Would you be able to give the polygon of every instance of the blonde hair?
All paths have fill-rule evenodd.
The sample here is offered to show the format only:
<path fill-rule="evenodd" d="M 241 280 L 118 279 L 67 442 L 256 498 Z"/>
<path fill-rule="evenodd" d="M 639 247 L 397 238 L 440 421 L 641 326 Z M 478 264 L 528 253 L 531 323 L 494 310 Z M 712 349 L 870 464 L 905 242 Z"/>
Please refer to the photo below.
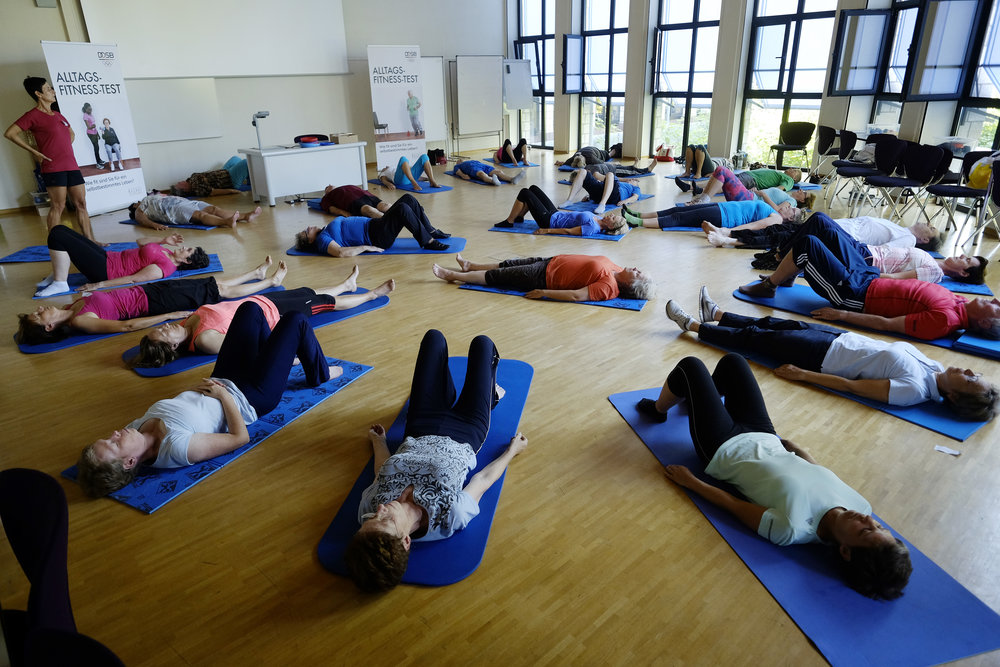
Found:
<path fill-rule="evenodd" d="M 785 174 L 789 176 L 797 183 L 802 179 L 802 171 L 797 168 L 789 168 L 784 171 Z"/>
<path fill-rule="evenodd" d="M 612 212 L 601 218 L 602 223 L 605 218 L 609 218 L 617 223 L 615 227 L 609 228 L 601 226 L 601 232 L 610 235 L 622 235 L 627 231 L 628 226 L 623 216 L 615 212 Z"/>

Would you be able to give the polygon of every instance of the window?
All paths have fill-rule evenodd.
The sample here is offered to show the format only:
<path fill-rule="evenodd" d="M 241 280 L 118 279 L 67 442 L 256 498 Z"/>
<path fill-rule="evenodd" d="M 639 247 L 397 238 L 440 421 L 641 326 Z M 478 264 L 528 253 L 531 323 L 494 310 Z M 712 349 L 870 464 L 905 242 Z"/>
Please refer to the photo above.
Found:
<path fill-rule="evenodd" d="M 771 145 L 778 143 L 779 127 L 783 122 L 800 121 L 817 122 L 829 55 L 832 48 L 836 0 L 755 0 L 745 92 L 745 98 L 740 131 L 740 148 L 747 152 L 752 161 L 765 160 L 769 154 Z M 785 155 L 791 165 L 797 153 Z M 816 133 L 808 144 L 810 152 Z"/>
<path fill-rule="evenodd" d="M 629 0 L 583 0 L 583 76 L 580 103 L 580 145 L 592 145 L 606 149 L 622 140 L 623 135 L 622 126 L 627 59 Z M 569 51 L 567 51 L 567 71 L 569 71 Z"/>
<path fill-rule="evenodd" d="M 556 0 L 518 0 L 518 37 L 515 41 L 515 57 L 531 61 L 533 96 L 533 106 L 529 109 L 521 109 L 519 117 L 520 135 L 526 138 L 530 144 L 550 148 L 554 142 L 553 121 L 555 79 L 555 56 L 554 37 Z"/>
<path fill-rule="evenodd" d="M 653 101 L 653 121 L 651 127 L 650 154 L 661 144 L 675 146 L 675 153 L 683 154 L 683 147 L 690 144 L 707 144 L 710 119 L 722 1 L 718 0 L 660 0 L 657 26 L 652 87 Z"/>
<path fill-rule="evenodd" d="M 971 150 L 1000 150 L 1000 136 L 998 132 L 998 120 L 1000 116 L 1000 2 L 994 1 L 987 20 L 980 27 L 982 37 L 972 36 L 973 45 L 979 45 L 979 52 L 970 54 L 970 62 L 977 63 L 975 69 L 970 72 L 966 93 L 959 101 L 954 124 L 953 135 L 965 141 L 957 141 Z"/>
<path fill-rule="evenodd" d="M 843 11 L 841 17 L 834 56 L 834 73 L 830 80 L 829 95 L 871 95 L 875 93 L 881 79 L 880 71 L 885 43 L 882 37 L 889 33 L 888 26 L 891 15 L 889 11 Z"/>
<path fill-rule="evenodd" d="M 908 91 L 908 100 L 956 99 L 960 96 L 973 43 L 969 37 L 975 33 L 976 23 L 980 13 L 981 0 L 928 0 L 921 25 L 921 33 L 917 41 L 917 51 L 912 70 L 913 74 Z"/>

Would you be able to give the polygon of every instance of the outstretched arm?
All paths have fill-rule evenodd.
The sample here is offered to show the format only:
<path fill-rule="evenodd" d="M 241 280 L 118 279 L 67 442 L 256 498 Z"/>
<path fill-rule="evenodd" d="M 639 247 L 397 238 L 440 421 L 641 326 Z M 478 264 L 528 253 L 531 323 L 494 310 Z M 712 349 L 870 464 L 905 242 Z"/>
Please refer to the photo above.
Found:
<path fill-rule="evenodd" d="M 504 453 L 473 476 L 463 490 L 478 503 L 485 492 L 499 479 L 515 456 L 522 452 L 527 446 L 528 440 L 520 431 L 512 438 L 508 447 Z"/>
<path fill-rule="evenodd" d="M 550 234 L 561 235 L 573 235 L 582 236 L 582 226 L 575 226 L 577 227 L 563 228 L 539 228 L 534 231 L 533 234 L 540 235 Z"/>
<path fill-rule="evenodd" d="M 160 315 L 132 319 L 123 321 L 103 319 L 86 315 L 78 316 L 72 319 L 72 325 L 77 329 L 85 333 L 95 334 L 100 333 L 119 333 L 139 330 L 151 327 L 171 319 L 180 319 L 190 315 L 192 311 L 177 311 Z"/>
<path fill-rule="evenodd" d="M 338 246 L 335 242 L 331 242 L 327 249 L 327 254 L 333 257 L 343 258 L 356 256 L 365 252 L 371 252 L 382 253 L 384 249 L 371 245 L 349 246 Z"/>
<path fill-rule="evenodd" d="M 564 290 L 542 289 L 531 290 L 525 294 L 525 298 L 537 299 L 546 298 L 554 300 L 577 302 L 590 300 L 589 290 L 586 286 L 575 290 Z"/>
<path fill-rule="evenodd" d="M 151 264 L 144 267 L 134 274 L 128 276 L 91 283 L 82 286 L 76 291 L 89 291 L 97 289 L 157 280 L 163 277 L 163 271 L 157 264 Z"/>
<path fill-rule="evenodd" d="M 889 279 L 918 279 L 918 275 L 916 269 L 912 269 L 907 271 L 902 271 L 894 273 L 881 273 L 879 277 Z"/>
<path fill-rule="evenodd" d="M 372 446 L 374 463 L 374 472 L 377 475 L 382 466 L 391 455 L 387 446 L 385 428 L 380 424 L 373 424 L 370 428 L 368 434 Z"/>
<path fill-rule="evenodd" d="M 823 307 L 813 311 L 811 315 L 817 319 L 826 320 L 837 320 L 872 329 L 900 333 L 906 333 L 905 323 L 906 315 L 889 318 L 877 315 L 841 310 L 830 307 Z"/>
<path fill-rule="evenodd" d="M 747 527 L 756 532 L 766 508 L 760 505 L 742 500 L 723 490 L 700 480 L 685 466 L 677 465 L 667 465 L 666 470 L 666 477 L 675 483 L 692 491 L 711 503 L 729 512 L 738 518 Z"/>
<path fill-rule="evenodd" d="M 153 229 L 159 231 L 167 230 L 167 226 L 152 220 L 140 209 L 136 209 L 135 214 L 135 221 L 141 226 Z M 155 242 L 154 240 L 149 242 Z M 144 245 L 141 242 L 140 245 Z"/>
<path fill-rule="evenodd" d="M 890 379 L 849 379 L 831 374 L 806 370 L 790 364 L 785 364 L 775 369 L 775 374 L 789 380 L 807 382 L 838 391 L 850 393 L 860 396 L 884 402 L 888 402 L 890 386 Z"/>

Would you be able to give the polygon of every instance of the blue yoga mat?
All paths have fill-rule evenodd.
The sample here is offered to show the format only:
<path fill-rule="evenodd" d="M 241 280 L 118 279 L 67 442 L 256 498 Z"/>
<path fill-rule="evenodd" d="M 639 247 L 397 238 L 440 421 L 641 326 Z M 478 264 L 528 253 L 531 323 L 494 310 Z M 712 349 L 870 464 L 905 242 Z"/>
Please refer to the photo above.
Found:
<path fill-rule="evenodd" d="M 682 177 L 676 174 L 664 176 L 666 178 L 672 180 L 680 180 L 690 182 L 700 182 L 709 180 L 711 177 L 711 175 L 707 176 L 703 176 L 700 178 L 686 177 Z"/>
<path fill-rule="evenodd" d="M 162 367 L 154 368 L 131 368 L 135 373 L 143 377 L 162 377 L 172 375 L 214 362 L 218 356 L 214 354 L 188 353 Z M 309 317 L 309 324 L 316 329 L 363 314 L 370 311 L 379 309 L 389 304 L 389 296 L 383 296 L 351 309 L 340 311 L 328 311 Z M 134 346 L 122 353 L 122 360 L 127 364 L 139 351 L 139 346 Z M 369 291 L 361 288 L 352 294 L 363 293 Z"/>
<path fill-rule="evenodd" d="M 503 232 L 519 234 L 533 234 L 538 228 L 537 224 L 532 221 L 526 221 L 522 223 L 514 223 L 514 227 L 501 227 L 493 226 L 488 230 L 495 232 Z M 615 241 L 619 241 L 629 233 L 627 231 L 625 234 L 615 235 L 599 233 L 597 234 L 572 235 L 568 234 L 561 234 L 555 235 L 561 238 L 584 239 L 592 240 Z M 539 235 L 546 239 L 549 235 Z"/>
<path fill-rule="evenodd" d="M 404 184 L 396 185 L 396 189 L 405 191 L 416 194 L 432 194 L 454 190 L 451 186 L 440 185 L 436 188 L 431 186 L 428 182 L 421 181 L 421 190 L 415 190 L 410 182 L 406 181 Z M 369 179 L 368 183 L 377 185 L 381 185 L 381 181 L 377 179 Z"/>
<path fill-rule="evenodd" d="M 992 296 L 994 292 L 985 284 L 970 284 L 955 280 L 946 276 L 938 283 L 951 291 L 959 293 L 966 293 L 987 296 Z"/>
<path fill-rule="evenodd" d="M 989 422 L 962 420 L 942 402 L 927 402 L 910 406 L 896 406 L 872 399 L 845 392 L 838 391 L 817 385 L 812 386 L 840 396 L 962 442 Z M 719 349 L 735 352 L 755 362 L 772 369 L 780 365 L 772 358 L 761 355 L 749 355 L 740 350 L 733 350 L 702 341 Z"/>
<path fill-rule="evenodd" d="M 0 263 L 19 263 L 50 262 L 50 257 L 49 248 L 45 245 L 37 245 L 35 246 L 29 246 L 23 249 L 10 254 L 0 259 Z M 106 251 L 121 251 L 137 247 L 137 244 L 133 242 L 117 242 L 108 244 L 105 248 Z"/>
<path fill-rule="evenodd" d="M 370 366 L 327 357 L 329 364 L 341 366 L 344 370 L 343 374 L 317 387 L 309 387 L 305 385 L 304 373 L 301 366 L 294 366 L 289 374 L 288 385 L 277 408 L 248 426 L 250 441 L 238 449 L 210 460 L 180 468 L 162 469 L 143 467 L 134 482 L 109 496 L 144 513 L 150 514 L 220 469 L 254 448 L 273 434 L 371 370 Z M 61 472 L 63 477 L 76 481 L 77 469 L 75 465 Z"/>
<path fill-rule="evenodd" d="M 818 184 L 802 183 L 798 183 L 793 186 L 793 189 L 797 189 L 805 191 L 816 190 L 821 190 L 822 186 Z"/>
<path fill-rule="evenodd" d="M 380 253 L 362 253 L 366 255 L 377 255 L 382 254 L 386 255 L 405 254 L 441 254 L 461 252 L 465 247 L 467 241 L 464 237 L 452 237 L 440 240 L 449 247 L 444 250 L 426 250 L 420 247 L 417 241 L 411 237 L 397 238 L 391 247 Z M 327 255 L 321 255 L 317 253 L 299 251 L 294 246 L 285 251 L 287 255 L 298 256 L 313 256 L 330 257 Z"/>
<path fill-rule="evenodd" d="M 488 183 L 485 183 L 475 178 L 470 178 L 469 180 L 463 179 L 459 176 L 458 176 L 454 170 L 450 170 L 443 173 L 454 177 L 465 182 L 485 186 L 496 187 L 492 182 Z M 500 185 L 506 185 L 510 184 L 501 180 Z"/>
<path fill-rule="evenodd" d="M 601 301 L 593 301 L 563 302 L 584 305 L 598 306 L 635 311 L 640 311 L 647 302 L 643 300 L 617 297 L 613 299 Z M 486 286 L 476 285 L 466 283 L 461 285 L 459 289 L 463 289 L 509 295 L 519 296 L 523 297 L 527 292 Z"/>
<path fill-rule="evenodd" d="M 891 602 L 870 600 L 847 587 L 831 567 L 831 555 L 819 545 L 776 546 L 753 533 L 727 512 L 690 493 L 695 504 L 801 630 L 833 666 L 882 665 L 928 665 L 951 661 L 1000 648 L 1000 617 L 904 538 L 909 550 L 914 571 L 903 596 Z M 608 399 L 662 464 L 684 464 L 694 471 L 703 470 L 692 445 L 683 404 L 672 409 L 667 423 L 654 423 L 640 415 L 634 407 L 640 398 L 657 398 L 660 388 L 614 394 Z"/>
<path fill-rule="evenodd" d="M 965 333 L 958 338 L 954 344 L 954 349 L 986 357 L 1000 360 L 1000 340 L 991 339 L 969 333 Z"/>
<path fill-rule="evenodd" d="M 593 212 L 595 211 L 597 205 L 591 201 L 580 201 L 567 206 L 559 206 L 563 210 Z M 642 201 L 653 197 L 652 194 L 639 193 L 638 201 Z M 606 207 L 606 211 L 614 210 L 615 208 L 620 207 L 620 204 L 608 204 Z"/>
<path fill-rule="evenodd" d="M 796 284 L 790 287 L 778 288 L 774 298 L 752 297 L 734 289 L 733 296 L 739 300 L 764 306 L 809 316 L 813 310 L 824 307 L 831 307 L 830 302 L 816 294 L 808 285 Z M 957 349 L 954 342 L 959 336 L 954 336 L 930 340 L 925 340 L 885 331 L 879 331 L 879 333 L 911 341 L 915 341 L 947 349 Z M 966 350 L 961 350 L 984 356 L 990 355 Z M 863 330 L 865 327 L 856 327 Z"/>
<path fill-rule="evenodd" d="M 182 278 L 203 274 L 224 271 L 218 254 L 208 254 L 209 259 L 209 263 L 206 267 L 198 269 L 178 270 L 169 276 L 152 281 L 145 281 L 142 283 L 136 283 L 130 286 L 152 282 Z M 49 298 L 57 296 L 76 294 L 75 289 L 88 283 L 87 279 L 83 274 L 77 273 L 73 273 L 68 276 L 68 283 L 71 289 L 68 291 L 43 297 L 34 296 L 33 299 Z M 103 288 L 106 289 L 116 289 L 114 288 Z"/>
<path fill-rule="evenodd" d="M 660 231 L 671 232 L 703 232 L 702 227 L 685 227 L 673 227 L 661 228 Z"/>
<path fill-rule="evenodd" d="M 496 164 L 501 167 L 514 168 L 537 167 L 539 166 L 539 164 L 528 162 L 522 161 L 516 164 L 503 162 L 497 163 L 494 158 L 487 158 L 483 161 L 491 163 Z"/>
<path fill-rule="evenodd" d="M 182 224 L 168 223 L 159 223 L 171 228 L 176 228 L 207 231 L 218 227 L 191 223 Z M 137 222 L 128 218 L 128 220 L 119 221 L 119 224 L 135 226 L 142 226 Z"/>
<path fill-rule="evenodd" d="M 462 530 L 445 540 L 426 542 L 412 541 L 407 570 L 402 579 L 404 583 L 434 586 L 449 585 L 468 577 L 481 563 L 505 477 L 504 475 L 484 493 L 479 503 L 480 513 Z M 477 456 L 477 468 L 469 474 L 469 478 L 503 453 L 513 436 L 517 433 L 519 421 L 525 404 L 533 373 L 532 367 L 523 361 L 501 359 L 497 371 L 497 383 L 507 392 L 493 411 L 488 435 Z M 373 459 L 371 458 L 319 542 L 317 553 L 320 562 L 327 570 L 345 576 L 349 575 L 342 557 L 347 546 L 359 526 L 357 517 L 363 491 L 374 481 Z M 396 449 L 403 439 L 406 410 L 405 405 L 386 434 L 391 452 Z M 462 387 L 468 361 L 466 357 L 450 357 L 449 365 L 456 387 Z"/>

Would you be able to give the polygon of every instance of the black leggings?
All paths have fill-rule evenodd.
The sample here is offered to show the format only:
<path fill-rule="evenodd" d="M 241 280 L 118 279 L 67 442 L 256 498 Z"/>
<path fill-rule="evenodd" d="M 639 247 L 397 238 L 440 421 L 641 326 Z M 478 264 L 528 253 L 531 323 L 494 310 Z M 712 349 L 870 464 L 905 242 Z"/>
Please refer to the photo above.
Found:
<path fill-rule="evenodd" d="M 213 276 L 203 278 L 177 279 L 147 283 L 139 286 L 146 294 L 148 305 L 147 312 L 142 315 L 148 316 L 159 315 L 179 311 L 194 310 L 203 305 L 218 303 L 221 299 L 217 282 Z"/>
<path fill-rule="evenodd" d="M 732 231 L 729 235 L 741 243 L 742 247 L 754 249 L 768 249 L 777 248 L 787 243 L 789 244 L 796 231 L 801 225 L 789 222 L 784 222 L 777 225 L 773 225 L 757 230 L 748 230 Z"/>
<path fill-rule="evenodd" d="M 99 139 L 97 134 L 89 134 L 88 132 L 87 137 L 91 141 L 94 152 L 95 158 L 95 164 L 98 165 L 102 164 L 103 162 L 100 155 L 99 144 Z"/>
<path fill-rule="evenodd" d="M 559 210 L 538 185 L 533 185 L 528 188 L 521 188 L 516 200 L 527 205 L 529 211 L 538 226 L 542 228 L 550 228 L 550 217 Z"/>
<path fill-rule="evenodd" d="M 667 377 L 667 388 L 676 396 L 687 399 L 691 437 L 696 451 L 703 464 L 707 465 L 721 445 L 737 435 L 750 432 L 775 433 L 757 382 L 744 358 L 738 354 L 728 353 L 719 361 L 714 372 L 710 375 L 704 363 L 696 357 L 684 357 Z"/>
<path fill-rule="evenodd" d="M 422 247 L 434 240 L 430 233 L 433 229 L 422 207 L 411 194 L 405 194 L 388 209 L 381 218 L 373 218 L 368 223 L 368 235 L 372 245 L 385 249 L 391 247 L 401 231 L 405 228 L 409 231 Z"/>
<path fill-rule="evenodd" d="M 658 224 L 661 229 L 673 227 L 699 227 L 702 221 L 707 221 L 716 226 L 722 226 L 721 211 L 717 203 L 686 206 L 677 206 L 673 208 L 656 212 Z"/>
<path fill-rule="evenodd" d="M 510 139 L 506 139 L 500 151 L 501 158 L 498 162 L 507 163 L 507 149 L 510 147 L 515 159 L 518 163 L 522 161 L 524 148 L 527 144 L 526 139 L 522 138 L 516 146 L 513 146 Z"/>
<path fill-rule="evenodd" d="M 318 294 L 312 289 L 308 287 L 264 293 L 260 295 L 273 303 L 281 316 L 291 312 L 299 312 L 308 317 L 314 315 L 335 310 L 336 298 L 326 294 Z"/>
<path fill-rule="evenodd" d="M 745 353 L 757 358 L 763 358 L 778 364 L 789 363 L 805 369 L 820 372 L 823 361 L 833 341 L 846 331 L 822 324 L 773 317 L 753 318 L 733 313 L 725 313 L 717 326 L 704 325 L 699 328 L 698 336 L 700 340 L 740 353 Z"/>
<path fill-rule="evenodd" d="M 469 347 L 467 369 L 463 389 L 456 403 L 456 389 L 449 369 L 447 343 L 441 331 L 431 329 L 423 336 L 415 366 L 406 418 L 405 437 L 416 437 L 428 435 L 446 436 L 459 443 L 467 443 L 477 452 L 485 441 L 489 429 L 491 412 L 499 399 L 495 392 L 496 372 L 500 357 L 492 340 L 483 334 L 474 338 Z"/>
<path fill-rule="evenodd" d="M 100 282 L 108 279 L 107 270 L 107 253 L 103 247 L 64 225 L 56 225 L 49 231 L 47 245 L 50 251 L 60 251 L 68 253 L 70 260 L 85 277 L 91 282 Z"/>
<path fill-rule="evenodd" d="M 551 258 L 529 257 L 501 261 L 498 268 L 485 271 L 485 281 L 488 286 L 506 288 L 525 292 L 533 290 L 546 288 L 546 271 Z"/>

